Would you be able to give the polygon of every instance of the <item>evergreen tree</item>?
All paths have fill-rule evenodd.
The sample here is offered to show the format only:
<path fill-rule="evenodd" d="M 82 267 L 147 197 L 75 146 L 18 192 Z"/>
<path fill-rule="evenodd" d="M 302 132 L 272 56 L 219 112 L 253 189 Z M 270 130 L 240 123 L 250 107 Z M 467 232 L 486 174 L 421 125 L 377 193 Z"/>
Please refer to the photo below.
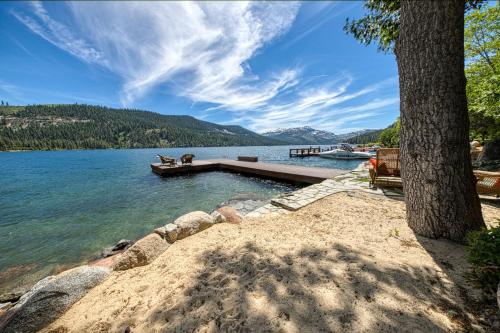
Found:
<path fill-rule="evenodd" d="M 361 19 L 346 23 L 345 30 L 365 44 L 376 41 L 382 51 L 394 50 L 398 65 L 401 107 L 401 165 L 408 224 L 418 234 L 435 238 L 441 237 L 463 242 L 468 231 L 485 227 L 473 176 L 468 142 L 469 126 L 464 69 L 464 10 L 477 7 L 483 2 L 474 0 L 410 1 L 368 0 L 365 6 L 370 10 L 369 14 Z"/>
<path fill-rule="evenodd" d="M 188 116 L 169 116 L 145 111 L 122 109 L 114 109 L 96 106 L 76 104 L 69 105 L 33 105 L 8 109 L 11 127 L 5 127 L 4 117 L 1 116 L 0 133 L 3 143 L 0 149 L 62 149 L 123 148 L 169 147 L 209 146 L 268 145 L 284 144 L 284 142 L 264 137 L 238 126 L 223 126 L 198 120 Z"/>

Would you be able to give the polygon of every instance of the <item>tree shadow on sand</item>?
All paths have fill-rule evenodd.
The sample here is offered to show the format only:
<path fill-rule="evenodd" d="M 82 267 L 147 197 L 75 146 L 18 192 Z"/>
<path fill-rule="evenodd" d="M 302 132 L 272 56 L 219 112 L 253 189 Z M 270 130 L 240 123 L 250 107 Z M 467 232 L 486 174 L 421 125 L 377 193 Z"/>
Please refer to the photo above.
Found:
<path fill-rule="evenodd" d="M 229 252 L 218 249 L 207 250 L 197 259 L 204 265 L 193 281 L 173 297 L 177 300 L 173 303 L 166 301 L 156 305 L 153 312 L 146 320 L 146 327 L 152 331 L 185 332 L 342 332 L 346 331 L 367 332 L 447 332 L 448 328 L 435 318 L 446 318 L 451 321 L 455 331 L 471 332 L 473 327 L 463 309 L 458 306 L 463 300 L 457 297 L 434 271 L 425 267 L 388 265 L 378 265 L 373 256 L 338 244 L 328 247 L 303 247 L 284 256 L 264 250 L 248 243 Z M 413 309 L 411 305 L 418 303 L 426 304 L 423 311 Z M 443 315 L 442 308 L 449 312 Z M 397 304 L 406 304 L 402 308 Z"/>

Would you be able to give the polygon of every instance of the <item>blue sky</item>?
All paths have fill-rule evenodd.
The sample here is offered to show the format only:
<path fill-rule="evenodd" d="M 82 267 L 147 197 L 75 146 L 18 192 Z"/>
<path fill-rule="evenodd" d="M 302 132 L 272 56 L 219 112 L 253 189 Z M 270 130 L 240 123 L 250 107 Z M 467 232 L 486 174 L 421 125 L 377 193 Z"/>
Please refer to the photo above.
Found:
<path fill-rule="evenodd" d="M 121 2 L 0 2 L 0 34 L 2 42 L 0 57 L 0 98 L 12 104 L 59 103 L 83 103 L 151 110 L 164 114 L 187 114 L 209 121 L 226 124 L 238 124 L 259 132 L 279 128 L 305 126 L 342 133 L 365 128 L 382 128 L 393 122 L 399 113 L 399 92 L 395 55 L 378 53 L 375 46 L 364 47 L 342 30 L 346 17 L 361 17 L 364 12 L 361 2 L 215 2 Z"/>

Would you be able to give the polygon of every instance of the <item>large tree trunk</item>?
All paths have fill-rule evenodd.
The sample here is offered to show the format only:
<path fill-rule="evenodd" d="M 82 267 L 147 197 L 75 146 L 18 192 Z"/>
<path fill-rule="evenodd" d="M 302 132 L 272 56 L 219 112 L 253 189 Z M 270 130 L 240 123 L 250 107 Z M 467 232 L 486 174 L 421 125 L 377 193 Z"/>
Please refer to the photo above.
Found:
<path fill-rule="evenodd" d="M 466 233 L 485 226 L 473 176 L 468 138 L 469 124 L 466 95 L 466 81 L 464 71 L 464 0 L 422 1 L 402 0 L 399 37 L 396 44 L 396 53 L 399 71 L 401 126 L 401 169 L 405 194 L 408 224 L 416 233 L 427 237 L 438 238 L 442 237 L 458 241 L 464 241 Z"/>

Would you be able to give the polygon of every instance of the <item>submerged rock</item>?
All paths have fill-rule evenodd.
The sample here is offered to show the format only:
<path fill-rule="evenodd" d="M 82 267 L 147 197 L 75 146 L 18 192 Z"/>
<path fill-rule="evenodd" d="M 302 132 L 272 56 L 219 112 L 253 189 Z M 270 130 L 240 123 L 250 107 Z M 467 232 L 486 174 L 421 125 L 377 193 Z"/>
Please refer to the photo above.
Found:
<path fill-rule="evenodd" d="M 73 304 L 86 294 L 87 291 L 101 282 L 108 276 L 111 270 L 109 268 L 93 266 L 82 266 L 64 272 L 56 276 L 50 276 L 38 282 L 29 292 L 22 296 L 17 304 L 8 311 L 0 324 L 0 331 L 5 333 L 12 332 L 34 332 L 39 330 L 49 324 L 61 315 Z"/>
<path fill-rule="evenodd" d="M 130 240 L 122 239 L 112 248 L 112 251 L 117 251 L 124 250 L 131 246 L 134 243 Z"/>
<path fill-rule="evenodd" d="M 225 206 L 217 209 L 218 212 L 225 217 L 226 221 L 233 224 L 238 224 L 242 222 L 243 220 L 243 216 L 234 208 L 230 206 Z"/>
<path fill-rule="evenodd" d="M 152 233 L 141 239 L 119 256 L 114 263 L 113 268 L 115 270 L 125 270 L 136 267 L 146 265 L 153 261 L 153 260 L 167 249 L 169 245 L 162 237 L 155 233 Z"/>
<path fill-rule="evenodd" d="M 236 199 L 234 198 L 219 205 L 218 208 L 223 208 L 221 207 L 229 206 L 237 210 L 241 215 L 245 215 L 271 202 L 268 200 L 254 199 L 242 197 Z"/>
<path fill-rule="evenodd" d="M 201 211 L 196 211 L 183 215 L 175 220 L 174 224 L 178 227 L 177 239 L 182 239 L 198 232 L 206 229 L 213 225 L 215 221 L 213 217 L 205 212 Z"/>
<path fill-rule="evenodd" d="M 101 258 L 105 258 L 115 255 L 113 254 L 117 254 L 113 251 L 113 247 L 105 247 L 101 252 L 99 257 Z"/>
<path fill-rule="evenodd" d="M 113 256 L 125 250 L 130 247 L 133 243 L 131 240 L 122 239 L 113 246 L 111 247 L 107 247 L 102 250 L 99 257 L 101 258 L 105 258 Z"/>

